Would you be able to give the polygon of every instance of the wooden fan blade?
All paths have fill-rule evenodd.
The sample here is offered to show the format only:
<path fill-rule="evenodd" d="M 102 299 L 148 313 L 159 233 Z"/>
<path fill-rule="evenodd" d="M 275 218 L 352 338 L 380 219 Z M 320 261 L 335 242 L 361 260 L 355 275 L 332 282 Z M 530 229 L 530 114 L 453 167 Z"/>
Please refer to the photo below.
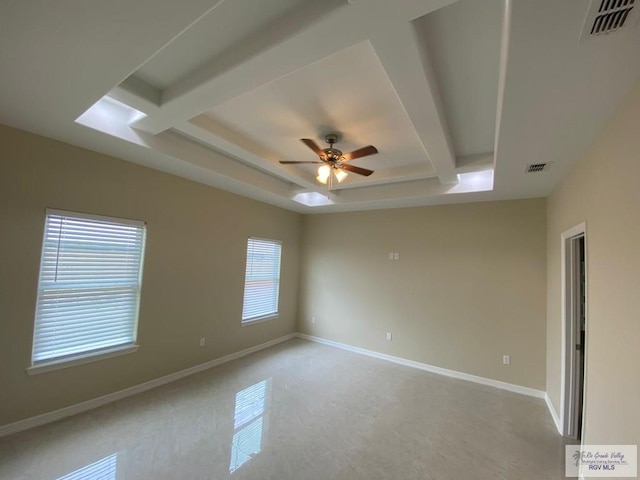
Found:
<path fill-rule="evenodd" d="M 301 139 L 301 141 L 311 149 L 317 155 L 322 158 L 326 157 L 325 156 L 324 152 L 320 148 L 312 139 Z"/>
<path fill-rule="evenodd" d="M 339 168 L 355 173 L 360 175 L 367 176 L 371 175 L 375 171 L 348 164 L 341 164 Z"/>
<path fill-rule="evenodd" d="M 356 150 L 351 152 L 344 155 L 341 160 L 347 161 L 379 153 L 378 151 L 374 146 L 370 145 Z"/>
<path fill-rule="evenodd" d="M 322 164 L 326 162 L 320 161 L 279 161 L 280 164 Z"/>

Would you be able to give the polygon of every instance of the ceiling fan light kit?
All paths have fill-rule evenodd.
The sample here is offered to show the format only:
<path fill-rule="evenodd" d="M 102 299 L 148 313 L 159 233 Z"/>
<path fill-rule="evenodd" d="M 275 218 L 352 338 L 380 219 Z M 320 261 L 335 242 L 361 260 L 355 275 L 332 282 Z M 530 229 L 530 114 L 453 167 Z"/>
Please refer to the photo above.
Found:
<path fill-rule="evenodd" d="M 348 175 L 347 171 L 365 176 L 371 175 L 375 171 L 344 163 L 351 160 L 379 153 L 373 145 L 366 146 L 344 155 L 341 150 L 332 147 L 338 141 L 338 135 L 334 133 L 325 136 L 325 141 L 329 144 L 328 148 L 322 149 L 311 139 L 301 139 L 301 141 L 315 153 L 319 157 L 320 161 L 280 161 L 281 164 L 321 164 L 317 171 L 316 180 L 322 184 L 329 184 L 329 188 L 331 188 L 332 171 L 336 180 L 340 183 L 346 179 Z"/>
<path fill-rule="evenodd" d="M 326 184 L 331 173 L 331 169 L 329 165 L 325 164 L 325 165 L 320 166 L 317 171 L 317 175 L 316 179 L 322 184 Z"/>
<path fill-rule="evenodd" d="M 341 183 L 348 175 L 345 170 L 339 169 L 335 169 L 334 172 L 334 174 L 339 183 Z"/>
<path fill-rule="evenodd" d="M 348 176 L 347 172 L 337 167 L 332 167 L 327 164 L 318 167 L 316 179 L 323 184 L 327 184 L 332 172 L 333 172 L 335 179 L 340 183 Z"/>

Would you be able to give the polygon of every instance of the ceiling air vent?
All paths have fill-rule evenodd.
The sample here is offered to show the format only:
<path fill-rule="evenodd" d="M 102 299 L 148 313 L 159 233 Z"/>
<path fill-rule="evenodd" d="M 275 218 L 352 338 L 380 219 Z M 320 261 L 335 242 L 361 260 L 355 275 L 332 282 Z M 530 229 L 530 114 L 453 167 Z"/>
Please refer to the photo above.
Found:
<path fill-rule="evenodd" d="M 604 34 L 609 34 L 621 30 L 624 26 L 631 27 L 636 23 L 638 16 L 638 4 L 640 0 L 592 0 L 586 18 L 582 33 L 582 38 L 592 38 Z"/>
<path fill-rule="evenodd" d="M 541 172 L 548 169 L 550 164 L 546 163 L 537 163 L 535 164 L 529 164 L 525 170 L 525 173 L 532 173 Z"/>

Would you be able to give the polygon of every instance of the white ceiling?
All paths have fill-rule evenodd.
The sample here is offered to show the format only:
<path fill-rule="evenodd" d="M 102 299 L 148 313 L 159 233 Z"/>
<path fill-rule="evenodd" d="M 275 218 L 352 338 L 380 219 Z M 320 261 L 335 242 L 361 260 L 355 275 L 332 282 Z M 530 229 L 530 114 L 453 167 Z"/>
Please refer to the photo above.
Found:
<path fill-rule="evenodd" d="M 412 173 L 425 177 L 435 176 L 434 170 L 414 128 L 370 43 L 364 41 L 315 62 L 213 108 L 206 113 L 212 119 L 239 133 L 244 138 L 237 143 L 253 142 L 263 146 L 263 157 L 269 159 L 276 169 L 287 168 L 306 176 L 311 183 L 316 171 L 312 168 L 300 166 L 279 167 L 276 160 L 316 160 L 315 155 L 298 139 L 312 137 L 325 147 L 329 146 L 319 139 L 335 130 L 337 125 L 344 126 L 338 146 L 345 152 L 373 143 L 381 153 L 354 161 L 353 164 L 376 170 L 376 175 L 369 177 L 355 176 L 340 187 L 358 186 L 380 182 L 384 179 L 393 179 L 396 175 Z"/>
<path fill-rule="evenodd" d="M 590 142 L 640 77 L 640 28 L 632 23 L 615 34 L 579 40 L 589 2 L 584 0 L 351 0 L 272 0 L 263 3 L 252 0 L 133 0 L 117 3 L 92 0 L 33 1 L 7 0 L 0 3 L 0 122 L 108 154 L 300 212 L 309 213 L 546 196 Z M 313 192 L 327 196 L 326 187 L 315 182 L 313 167 L 279 165 L 278 160 L 315 160 L 299 138 L 312 138 L 322 145 L 325 133 L 340 133 L 338 148 L 347 151 L 373 143 L 381 153 L 352 161 L 356 165 L 376 170 L 369 178 L 352 174 L 329 195 L 330 205 L 307 207 L 292 200 L 299 193 Z M 548 172 L 524 174 L 527 163 L 553 162 Z"/>

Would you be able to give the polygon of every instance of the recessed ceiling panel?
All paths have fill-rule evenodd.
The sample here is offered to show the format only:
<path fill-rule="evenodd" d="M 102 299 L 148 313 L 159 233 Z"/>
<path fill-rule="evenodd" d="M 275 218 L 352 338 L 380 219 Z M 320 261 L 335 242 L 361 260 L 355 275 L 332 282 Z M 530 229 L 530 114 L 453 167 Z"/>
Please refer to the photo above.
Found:
<path fill-rule="evenodd" d="M 312 138 L 323 148 L 327 146 L 323 139 L 326 133 L 338 132 L 342 138 L 337 145 L 344 153 L 369 144 L 375 145 L 381 153 L 352 161 L 355 165 L 391 173 L 395 169 L 406 173 L 406 167 L 413 167 L 415 172 L 429 173 L 433 171 L 425 151 L 379 60 L 369 42 L 365 41 L 309 65 L 293 73 L 229 101 L 210 110 L 208 115 L 252 141 L 260 144 L 279 155 L 284 160 L 316 160 L 313 152 L 300 142 L 300 138 Z"/>
<path fill-rule="evenodd" d="M 463 156 L 487 153 L 494 150 L 495 129 L 503 14 L 503 0 L 462 0 L 425 16 L 415 22 L 422 45 L 431 63 L 442 99 L 446 119 L 456 155 Z"/>

